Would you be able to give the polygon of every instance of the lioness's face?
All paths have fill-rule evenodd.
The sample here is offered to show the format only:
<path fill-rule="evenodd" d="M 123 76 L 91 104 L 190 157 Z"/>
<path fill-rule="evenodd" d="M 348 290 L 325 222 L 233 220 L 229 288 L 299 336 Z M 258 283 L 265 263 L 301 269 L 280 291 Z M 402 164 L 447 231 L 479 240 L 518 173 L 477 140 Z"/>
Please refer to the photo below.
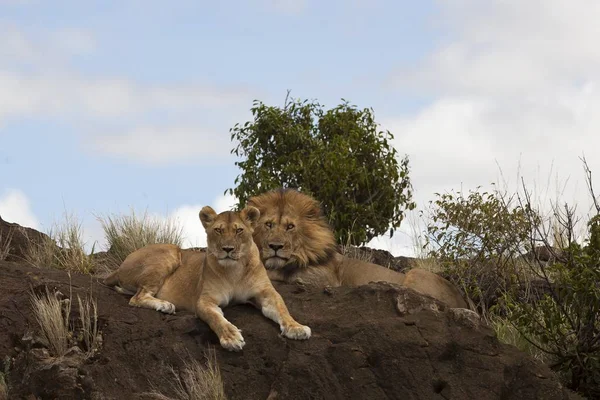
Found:
<path fill-rule="evenodd" d="M 225 267 L 232 267 L 237 265 L 243 259 L 248 256 L 251 248 L 254 245 L 252 236 L 254 227 L 260 216 L 259 210 L 254 207 L 247 207 L 239 213 L 228 211 L 223 212 L 217 215 L 215 211 L 209 206 L 204 206 L 199 214 L 200 219 L 205 229 L 207 236 L 207 253 L 215 256 L 219 264 Z"/>

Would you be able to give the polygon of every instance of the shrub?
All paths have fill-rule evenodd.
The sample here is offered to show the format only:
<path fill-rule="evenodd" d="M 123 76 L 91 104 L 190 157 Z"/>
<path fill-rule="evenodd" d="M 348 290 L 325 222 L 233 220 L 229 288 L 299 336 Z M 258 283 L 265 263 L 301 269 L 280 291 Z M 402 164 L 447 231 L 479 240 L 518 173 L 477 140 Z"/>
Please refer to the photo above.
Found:
<path fill-rule="evenodd" d="M 574 210 L 566 206 L 559 219 L 567 232 L 568 241 L 555 262 L 547 265 L 538 261 L 535 270 L 551 289 L 537 301 L 528 303 L 515 300 L 515 296 L 509 293 L 505 297 L 505 305 L 510 313 L 512 323 L 525 339 L 547 354 L 552 368 L 560 372 L 568 387 L 590 398 L 600 398 L 600 206 L 596 203 L 596 215 L 591 218 L 587 224 L 589 235 L 582 245 L 575 241 L 575 225 Z"/>
<path fill-rule="evenodd" d="M 244 206 L 248 198 L 268 190 L 284 187 L 295 188 L 313 196 L 321 202 L 324 211 L 340 243 L 359 245 L 390 230 L 391 236 L 400 225 L 406 210 L 414 209 L 415 205 L 412 201 L 412 187 L 410 183 L 408 157 L 398 160 L 398 154 L 392 144 L 393 136 L 389 131 L 378 131 L 372 108 L 361 110 L 345 101 L 336 107 L 325 112 L 319 103 L 296 100 L 290 102 L 286 99 L 284 107 L 268 106 L 257 100 L 251 109 L 254 119 L 243 124 L 236 124 L 231 130 L 231 139 L 237 141 L 237 145 L 231 152 L 243 159 L 235 164 L 243 171 L 235 180 L 236 187 L 227 191 L 238 198 L 240 207 Z"/>
<path fill-rule="evenodd" d="M 437 199 L 431 202 L 431 214 L 426 233 L 426 246 L 430 249 L 428 255 L 442 262 L 443 274 L 461 288 L 470 301 L 477 305 L 480 311 L 484 313 L 493 306 L 509 284 L 519 277 L 518 257 L 529 249 L 531 245 L 530 238 L 534 228 L 539 221 L 533 212 L 516 202 L 515 198 L 495 190 L 491 192 L 482 192 L 478 189 L 465 196 L 462 192 L 441 194 L 436 194 Z"/>
<path fill-rule="evenodd" d="M 498 192 L 488 193 L 472 192 L 467 196 L 453 194 L 439 195 L 432 208 L 432 218 L 427 231 L 432 254 L 440 258 L 447 270 L 474 299 L 494 294 L 493 308 L 488 302 L 482 308 L 501 340 L 515 345 L 547 363 L 553 369 L 559 372 L 566 386 L 590 398 L 600 398 L 600 206 L 594 193 L 590 171 L 584 158 L 584 163 L 589 191 L 595 206 L 594 214 L 588 219 L 586 237 L 579 241 L 574 207 L 554 205 L 550 217 L 544 218 L 525 187 L 522 192 L 510 197 Z"/>

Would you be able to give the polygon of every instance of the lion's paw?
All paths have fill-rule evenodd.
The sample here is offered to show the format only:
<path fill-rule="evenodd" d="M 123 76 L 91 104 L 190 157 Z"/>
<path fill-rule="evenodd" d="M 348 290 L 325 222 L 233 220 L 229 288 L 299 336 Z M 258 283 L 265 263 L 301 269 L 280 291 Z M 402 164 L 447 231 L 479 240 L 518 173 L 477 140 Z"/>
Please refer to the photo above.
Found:
<path fill-rule="evenodd" d="M 157 304 L 156 309 L 158 311 L 169 314 L 175 314 L 176 309 L 174 304 L 171 303 L 166 301 L 161 301 L 161 302 Z"/>
<path fill-rule="evenodd" d="M 241 351 L 245 344 L 245 341 L 239 329 L 233 325 L 228 325 L 225 329 L 220 339 L 220 343 L 222 347 L 230 351 Z"/>
<path fill-rule="evenodd" d="M 282 332 L 284 336 L 291 339 L 300 340 L 309 339 L 311 335 L 311 328 L 300 324 L 298 324 L 285 328 Z"/>

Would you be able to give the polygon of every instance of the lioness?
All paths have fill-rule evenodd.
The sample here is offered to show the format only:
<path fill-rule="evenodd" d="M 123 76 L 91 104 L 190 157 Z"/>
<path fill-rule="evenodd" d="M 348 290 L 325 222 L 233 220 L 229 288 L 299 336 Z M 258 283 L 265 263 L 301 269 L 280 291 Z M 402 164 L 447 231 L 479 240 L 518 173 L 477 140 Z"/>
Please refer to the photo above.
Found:
<path fill-rule="evenodd" d="M 121 292 L 135 292 L 129 303 L 134 306 L 154 309 L 166 313 L 175 313 L 176 309 L 194 311 L 217 335 L 222 346 L 227 350 L 238 351 L 246 344 L 240 330 L 225 318 L 221 308 L 234 303 L 253 303 L 268 318 L 278 323 L 283 335 L 291 339 L 308 339 L 311 335 L 311 329 L 296 322 L 290 315 L 282 298 L 273 286 L 260 259 L 258 248 L 252 238 L 253 230 L 260 216 L 259 210 L 250 206 L 238 213 L 228 211 L 218 214 L 209 206 L 204 206 L 198 215 L 207 233 L 207 248 L 206 253 L 180 249 L 177 245 L 161 244 L 149 245 L 130 254 L 118 269 L 105 278 L 104 283 Z"/>
<path fill-rule="evenodd" d="M 249 199 L 248 205 L 258 208 L 260 212 L 260 219 L 254 231 L 253 237 L 260 251 L 261 257 L 271 279 L 276 281 L 295 282 L 323 286 L 354 286 L 366 284 L 372 281 L 384 281 L 400 284 L 437 299 L 452 307 L 466 308 L 467 304 L 456 287 L 444 278 L 423 269 L 411 269 L 406 275 L 375 264 L 346 257 L 339 253 L 333 232 L 323 216 L 319 203 L 311 197 L 292 189 L 281 189 L 264 193 Z"/>

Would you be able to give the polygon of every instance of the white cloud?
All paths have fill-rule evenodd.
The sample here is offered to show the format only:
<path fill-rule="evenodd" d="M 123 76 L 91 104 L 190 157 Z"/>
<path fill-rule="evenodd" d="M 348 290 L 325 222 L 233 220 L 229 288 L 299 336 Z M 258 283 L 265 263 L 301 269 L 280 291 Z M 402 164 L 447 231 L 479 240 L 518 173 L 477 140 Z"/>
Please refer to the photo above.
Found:
<path fill-rule="evenodd" d="M 213 207 L 217 213 L 225 211 L 229 211 L 233 209 L 238 202 L 238 199 L 234 196 L 230 194 L 225 194 L 216 198 L 213 203 L 214 205 Z"/>
<path fill-rule="evenodd" d="M 172 86 L 142 86 L 125 79 L 102 78 L 92 79 L 79 76 L 75 73 L 60 73 L 29 75 L 0 70 L 0 117 L 19 117 L 54 116 L 74 118 L 112 118 L 160 111 L 195 112 L 202 109 L 221 108 L 241 103 L 247 98 L 245 90 L 206 87 L 198 85 Z"/>
<path fill-rule="evenodd" d="M 560 0 L 491 0 L 483 2 L 476 0 L 450 0 L 437 3 L 441 9 L 439 22 L 445 29 L 444 36 L 449 38 L 441 47 L 431 54 L 416 68 L 402 68 L 395 79 L 402 85 L 414 85 L 420 89 L 426 87 L 436 92 L 505 95 L 529 95 L 532 91 L 550 93 L 558 87 L 569 86 L 576 82 L 584 82 L 599 74 L 600 60 L 600 50 L 593 39 L 600 36 L 600 26 L 594 22 L 600 18 L 600 3 L 594 0 L 578 0 L 567 2 Z"/>
<path fill-rule="evenodd" d="M 30 203 L 28 198 L 22 191 L 15 189 L 7 189 L 0 198 L 0 216 L 6 221 L 16 223 L 22 226 L 28 227 L 39 230 L 40 224 L 30 207 Z"/>
<path fill-rule="evenodd" d="M 519 173 L 544 208 L 561 192 L 565 202 L 577 203 L 580 213 L 587 213 L 590 202 L 579 157 L 585 153 L 598 183 L 600 159 L 594 158 L 594 150 L 600 146 L 600 114 L 596 113 L 600 106 L 600 49 L 595 44 L 595 38 L 600 37 L 600 26 L 594 22 L 600 18 L 600 3 L 588 0 L 565 2 L 558 0 L 492 0 L 484 2 L 473 0 L 452 0 L 439 3 L 447 40 L 416 67 L 397 69 L 393 79 L 401 90 L 413 89 L 421 93 L 427 91 L 433 98 L 432 102 L 412 115 L 390 116 L 381 124 L 395 134 L 395 146 L 402 153 L 408 153 L 411 163 L 411 177 L 419 207 L 434 199 L 434 193 L 450 190 L 467 190 L 501 181 L 500 167 L 511 191 L 519 186 Z M 408 248 L 400 237 L 373 241 L 379 246 L 401 252 L 400 247 Z M 402 231 L 409 228 L 403 223 Z"/>
<path fill-rule="evenodd" d="M 158 165 L 175 162 L 184 162 L 190 160 L 196 160 L 205 162 L 228 156 L 231 146 L 228 135 L 208 132 L 203 132 L 200 128 L 180 127 L 172 126 L 159 128 L 151 126 L 147 126 L 134 129 L 121 135 L 115 135 L 97 136 L 91 140 L 91 145 L 96 149 L 102 152 L 146 164 Z"/>
<path fill-rule="evenodd" d="M 35 34 L 22 30 L 21 26 L 0 19 L 0 29 L 2 33 L 0 40 L 0 58 L 0 67 L 8 68 L 19 67 L 25 64 L 32 70 L 39 72 L 66 66 L 71 58 L 81 55 L 92 54 L 96 48 L 96 42 L 90 33 L 83 30 L 70 28 L 39 32 Z"/>

